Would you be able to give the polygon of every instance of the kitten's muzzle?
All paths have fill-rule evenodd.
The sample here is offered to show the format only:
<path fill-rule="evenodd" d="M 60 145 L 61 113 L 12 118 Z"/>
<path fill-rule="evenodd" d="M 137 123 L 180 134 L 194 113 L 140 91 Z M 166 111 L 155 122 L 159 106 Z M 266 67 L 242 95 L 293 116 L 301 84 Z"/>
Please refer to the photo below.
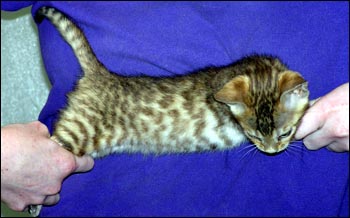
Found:
<path fill-rule="evenodd" d="M 277 146 L 275 143 L 275 145 L 257 146 L 259 145 L 255 146 L 261 151 L 268 154 L 276 154 L 280 152 L 281 152 L 286 149 L 288 145 L 281 145 L 277 144 Z"/>

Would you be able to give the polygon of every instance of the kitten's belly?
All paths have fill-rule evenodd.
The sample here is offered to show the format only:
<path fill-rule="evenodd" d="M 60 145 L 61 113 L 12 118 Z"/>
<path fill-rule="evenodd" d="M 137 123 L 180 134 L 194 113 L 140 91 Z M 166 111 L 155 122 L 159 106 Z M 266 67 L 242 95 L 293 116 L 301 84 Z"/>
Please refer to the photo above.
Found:
<path fill-rule="evenodd" d="M 189 111 L 178 107 L 178 105 L 183 105 L 185 101 L 181 98 L 175 106 L 162 109 L 159 105 L 149 106 L 148 110 L 139 112 L 135 109 L 129 107 L 129 114 L 122 113 L 122 111 L 116 110 L 115 116 L 107 116 L 114 113 L 106 113 L 103 116 L 96 112 L 86 107 L 80 106 L 84 104 L 75 104 L 63 112 L 60 119 L 56 124 L 53 136 L 68 150 L 79 156 L 89 154 L 94 157 L 101 157 L 113 153 L 120 153 L 124 152 L 129 153 L 155 153 L 153 154 L 172 153 L 199 152 L 209 150 L 217 150 L 228 149 L 239 145 L 246 140 L 246 139 L 238 124 L 233 121 L 229 116 L 219 115 L 208 108 L 205 104 L 198 101 L 196 108 Z"/>

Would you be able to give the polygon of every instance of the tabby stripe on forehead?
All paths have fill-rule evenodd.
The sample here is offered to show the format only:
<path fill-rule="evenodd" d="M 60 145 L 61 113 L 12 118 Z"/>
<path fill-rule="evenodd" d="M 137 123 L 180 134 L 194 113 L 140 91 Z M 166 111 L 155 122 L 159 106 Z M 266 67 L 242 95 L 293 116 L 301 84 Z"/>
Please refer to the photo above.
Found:
<path fill-rule="evenodd" d="M 259 106 L 260 105 L 256 110 L 255 112 L 257 116 L 257 130 L 259 130 L 260 131 L 262 135 L 270 135 L 275 127 L 274 125 L 272 113 L 273 113 L 272 104 L 271 102 L 267 102 L 266 103 L 267 99 L 260 100 L 262 101 L 265 100 L 265 102 L 259 102 Z"/>
<path fill-rule="evenodd" d="M 273 91 L 274 89 L 273 93 L 274 92 L 278 91 L 276 89 L 276 73 L 277 75 L 276 70 L 271 70 L 274 71 L 271 75 L 272 75 L 272 77 L 270 81 L 270 87 L 273 87 Z"/>
<path fill-rule="evenodd" d="M 251 86 L 249 87 L 251 92 L 254 93 L 255 91 L 255 87 L 257 87 L 257 86 L 255 78 L 250 76 Z"/>

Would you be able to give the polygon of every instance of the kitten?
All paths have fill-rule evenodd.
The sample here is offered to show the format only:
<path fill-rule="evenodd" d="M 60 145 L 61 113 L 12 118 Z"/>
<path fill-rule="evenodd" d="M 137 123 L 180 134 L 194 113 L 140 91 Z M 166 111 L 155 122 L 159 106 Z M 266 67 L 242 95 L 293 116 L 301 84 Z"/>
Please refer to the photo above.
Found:
<path fill-rule="evenodd" d="M 74 91 L 68 94 L 67 105 L 60 113 L 59 120 L 56 122 L 52 138 L 70 151 L 79 156 L 88 154 L 94 157 L 99 157 L 118 152 L 138 152 L 159 154 L 177 152 L 198 152 L 208 150 L 217 150 L 228 149 L 239 145 L 244 142 L 247 138 L 253 142 L 258 149 L 266 153 L 277 153 L 287 148 L 288 144 L 293 136 L 299 120 L 308 106 L 308 94 L 307 83 L 299 73 L 291 71 L 276 57 L 265 55 L 252 55 L 244 58 L 230 65 L 222 67 L 213 67 L 188 75 L 169 78 L 136 77 L 128 78 L 111 73 L 96 57 L 82 31 L 63 14 L 56 9 L 43 6 L 37 13 L 35 20 L 40 23 L 46 16 L 57 29 L 61 35 L 72 48 L 80 64 L 84 74 L 78 81 Z"/>

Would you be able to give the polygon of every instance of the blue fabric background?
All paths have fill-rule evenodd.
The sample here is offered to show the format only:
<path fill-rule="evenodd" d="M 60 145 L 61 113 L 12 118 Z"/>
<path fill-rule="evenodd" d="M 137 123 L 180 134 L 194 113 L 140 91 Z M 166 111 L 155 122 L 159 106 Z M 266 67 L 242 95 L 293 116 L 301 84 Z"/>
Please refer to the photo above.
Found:
<path fill-rule="evenodd" d="M 310 98 L 314 99 L 349 81 L 349 2 L 38 2 L 14 3 L 2 2 L 2 10 L 15 10 L 33 3 L 32 13 L 44 5 L 52 5 L 69 15 L 83 29 L 97 56 L 109 69 L 120 74 L 130 76 L 144 74 L 152 76 L 168 76 L 185 73 L 211 65 L 225 65 L 253 52 L 277 55 L 288 64 L 291 69 L 300 72 L 309 82 Z M 267 156 L 259 152 L 249 152 L 245 144 L 239 148 L 221 152 L 163 155 L 159 156 L 136 154 L 117 154 L 96 160 L 94 169 L 90 173 L 72 175 L 63 182 L 60 203 L 51 207 L 43 207 L 42 216 L 173 216 L 330 216 L 349 216 L 349 153 L 335 153 L 327 150 L 309 151 L 299 142 L 300 149 L 295 149 L 277 156 Z M 71 90 L 80 73 L 79 65 L 70 48 L 60 37 L 52 25 L 46 20 L 38 26 L 43 58 L 52 86 L 48 100 L 39 117 L 51 130 L 59 109 L 65 106 L 65 94 Z"/>

